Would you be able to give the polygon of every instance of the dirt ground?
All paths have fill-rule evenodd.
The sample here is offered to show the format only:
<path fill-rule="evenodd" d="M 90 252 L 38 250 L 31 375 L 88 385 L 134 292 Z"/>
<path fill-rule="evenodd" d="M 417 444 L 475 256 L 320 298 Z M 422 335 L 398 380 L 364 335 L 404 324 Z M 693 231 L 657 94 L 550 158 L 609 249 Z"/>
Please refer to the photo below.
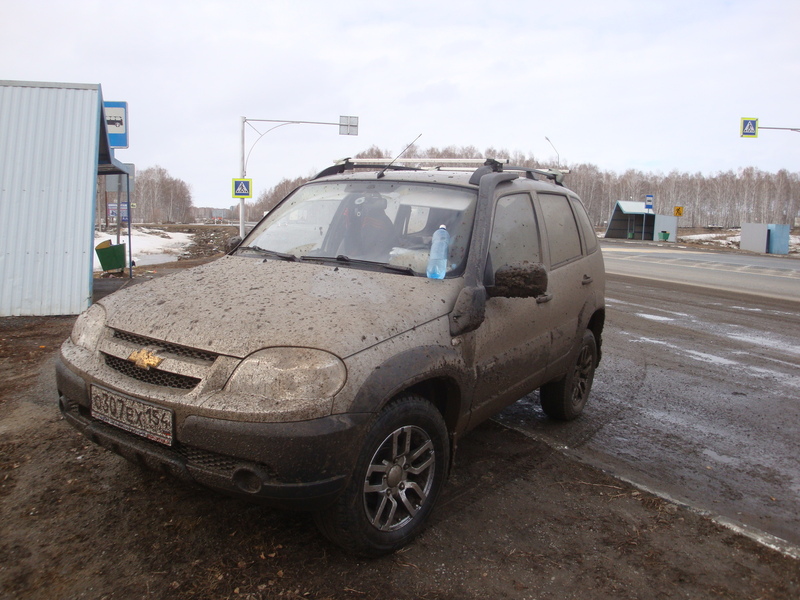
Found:
<path fill-rule="evenodd" d="M 69 335 L 74 317 L 0 317 L 0 528 L 0 598 L 164 599 L 481 599 L 656 598 L 795 599 L 800 597 L 800 562 L 721 527 L 708 518 L 634 488 L 594 468 L 569 460 L 561 452 L 490 421 L 468 435 L 459 445 L 456 465 L 427 531 L 401 553 L 375 560 L 352 559 L 317 534 L 310 515 L 277 511 L 182 484 L 159 473 L 146 471 L 86 441 L 61 419 L 57 409 L 53 364 L 60 342 Z"/>

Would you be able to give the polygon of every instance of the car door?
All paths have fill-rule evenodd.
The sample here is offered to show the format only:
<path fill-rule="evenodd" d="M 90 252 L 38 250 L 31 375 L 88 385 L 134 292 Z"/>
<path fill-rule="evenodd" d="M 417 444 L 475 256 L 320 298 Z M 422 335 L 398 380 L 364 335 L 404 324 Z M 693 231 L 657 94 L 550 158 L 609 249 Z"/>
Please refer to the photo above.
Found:
<path fill-rule="evenodd" d="M 545 251 L 549 275 L 548 286 L 552 339 L 546 381 L 561 375 L 578 340 L 582 339 L 582 332 L 578 331 L 580 318 L 592 283 L 591 270 L 584 256 L 582 239 L 578 223 L 568 196 L 560 193 L 547 193 L 537 192 L 537 213 L 541 216 L 541 226 L 546 230 L 546 244 Z"/>
<path fill-rule="evenodd" d="M 550 343 L 549 320 L 549 303 L 533 298 L 495 298 L 487 298 L 484 323 L 472 334 L 474 338 L 476 381 L 470 424 L 477 424 L 504 406 L 540 385 L 547 367 Z M 502 265 L 523 262 L 540 263 L 542 259 L 540 234 L 531 195 L 527 193 L 516 193 L 499 198 L 496 205 L 487 261 L 489 277 Z"/>

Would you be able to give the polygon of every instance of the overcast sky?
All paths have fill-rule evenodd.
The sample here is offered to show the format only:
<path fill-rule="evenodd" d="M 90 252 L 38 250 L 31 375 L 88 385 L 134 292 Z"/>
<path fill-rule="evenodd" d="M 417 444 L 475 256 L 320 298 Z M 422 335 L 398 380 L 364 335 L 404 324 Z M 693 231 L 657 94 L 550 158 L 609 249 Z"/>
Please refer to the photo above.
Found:
<path fill-rule="evenodd" d="M 0 0 L 0 79 L 101 84 L 104 99 L 129 102 L 130 148 L 116 151 L 116 157 L 140 170 L 157 164 L 191 185 L 195 206 L 231 206 L 231 179 L 240 176 L 241 118 L 337 122 L 341 114 L 360 117 L 359 136 L 338 136 L 338 126 L 288 125 L 260 137 L 249 126 L 245 145 L 250 153 L 247 168 L 256 195 L 282 179 L 308 175 L 373 145 L 397 153 L 421 133 L 417 147 L 473 146 L 518 151 L 541 160 L 594 164 L 605 170 L 679 171 L 712 173 L 751 165 L 765 171 L 800 170 L 800 132 L 761 130 L 758 139 L 739 138 L 740 118 L 757 117 L 762 127 L 800 127 L 800 3 L 796 0 L 559 0 L 349 2 L 252 0 L 139 0 L 124 2 L 85 0 Z M 262 133 L 271 125 L 253 123 Z"/>

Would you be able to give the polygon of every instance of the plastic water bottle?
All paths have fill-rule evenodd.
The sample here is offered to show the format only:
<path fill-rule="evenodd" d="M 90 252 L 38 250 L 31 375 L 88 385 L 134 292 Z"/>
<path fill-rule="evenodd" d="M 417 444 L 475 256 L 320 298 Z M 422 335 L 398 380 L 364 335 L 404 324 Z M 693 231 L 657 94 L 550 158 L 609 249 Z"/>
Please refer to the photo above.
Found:
<path fill-rule="evenodd" d="M 450 236 L 445 225 L 441 225 L 437 231 L 433 234 L 427 269 L 427 277 L 433 279 L 444 279 L 448 268 L 447 264 L 449 255 Z"/>

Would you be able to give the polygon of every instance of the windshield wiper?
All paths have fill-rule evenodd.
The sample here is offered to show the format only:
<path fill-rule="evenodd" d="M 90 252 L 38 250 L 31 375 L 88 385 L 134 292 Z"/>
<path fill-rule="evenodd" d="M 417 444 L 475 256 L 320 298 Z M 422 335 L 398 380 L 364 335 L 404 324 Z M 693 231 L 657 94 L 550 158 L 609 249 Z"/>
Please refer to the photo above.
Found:
<path fill-rule="evenodd" d="M 330 256 L 303 255 L 299 257 L 301 261 L 319 262 L 326 263 L 342 263 L 347 264 L 359 262 L 365 262 L 363 261 L 358 261 L 350 258 L 344 255 Z"/>
<path fill-rule="evenodd" d="M 411 267 L 407 266 L 400 265 L 396 265 L 389 263 L 373 263 L 379 265 L 384 269 L 405 274 L 413 276 L 415 275 L 415 271 Z"/>
<path fill-rule="evenodd" d="M 299 258 L 303 261 L 316 261 L 326 263 L 333 263 L 357 266 L 364 266 L 372 268 L 373 270 L 380 269 L 396 272 L 413 276 L 415 273 L 411 267 L 381 262 L 377 262 L 360 259 L 354 259 L 340 254 L 335 257 L 327 256 L 320 256 L 304 255 Z"/>
<path fill-rule="evenodd" d="M 252 251 L 261 254 L 271 256 L 285 260 L 292 261 L 296 261 L 299 259 L 294 254 L 286 253 L 262 248 L 258 246 L 245 246 L 237 248 L 237 251 L 246 250 Z"/>

